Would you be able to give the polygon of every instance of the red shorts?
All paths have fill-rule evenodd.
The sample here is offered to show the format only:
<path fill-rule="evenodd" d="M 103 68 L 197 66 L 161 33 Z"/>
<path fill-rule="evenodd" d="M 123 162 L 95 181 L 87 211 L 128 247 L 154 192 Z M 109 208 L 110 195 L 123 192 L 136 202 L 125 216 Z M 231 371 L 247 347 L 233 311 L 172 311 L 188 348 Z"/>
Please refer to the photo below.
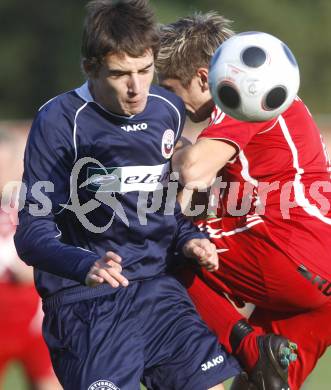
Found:
<path fill-rule="evenodd" d="M 211 237 L 219 251 L 219 259 L 220 263 L 219 270 L 213 273 L 203 270 L 203 277 L 210 286 L 217 291 L 225 292 L 232 296 L 238 297 L 247 302 L 253 303 L 260 307 L 277 311 L 301 311 L 319 307 L 329 301 L 331 297 L 326 295 L 319 289 L 319 285 L 308 280 L 298 270 L 299 264 L 295 263 L 280 247 L 275 244 L 265 223 L 261 222 L 249 228 L 244 227 L 235 232 L 222 232 L 223 236 L 219 238 Z"/>
<path fill-rule="evenodd" d="M 297 362 L 290 367 L 290 384 L 292 390 L 298 390 L 317 362 L 331 342 L 331 298 L 323 294 L 318 284 L 310 282 L 298 270 L 298 265 L 291 259 L 272 241 L 265 223 L 256 223 L 252 228 L 245 228 L 217 237 L 218 233 L 216 229 L 212 232 L 214 236 L 212 240 L 216 245 L 219 251 L 220 266 L 218 271 L 211 273 L 204 270 L 199 270 L 199 276 L 195 275 L 192 269 L 185 269 L 179 277 L 185 284 L 191 297 L 203 319 L 218 336 L 221 343 L 230 351 L 229 336 L 233 326 L 242 317 L 226 299 L 224 292 L 237 302 L 243 301 L 256 304 L 256 308 L 250 320 L 258 332 L 282 334 L 299 345 L 299 357 Z"/>
<path fill-rule="evenodd" d="M 0 375 L 3 373 L 8 363 L 13 360 L 20 361 L 22 364 L 28 377 L 33 381 L 37 381 L 53 375 L 49 354 L 41 333 L 41 326 L 42 314 L 40 306 L 40 299 L 33 286 L 29 285 L 22 285 L 6 283 L 0 283 L 0 365 Z"/>

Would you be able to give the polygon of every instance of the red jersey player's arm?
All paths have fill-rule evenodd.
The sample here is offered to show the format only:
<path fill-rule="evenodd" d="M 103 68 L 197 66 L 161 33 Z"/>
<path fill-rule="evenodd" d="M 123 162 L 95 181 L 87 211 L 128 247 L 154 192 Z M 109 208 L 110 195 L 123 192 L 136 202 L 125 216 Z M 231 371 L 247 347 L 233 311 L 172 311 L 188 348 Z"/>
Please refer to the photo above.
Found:
<path fill-rule="evenodd" d="M 188 188 L 205 188 L 210 186 L 215 178 L 218 172 L 237 152 L 236 148 L 230 144 L 219 140 L 203 138 L 197 141 L 194 145 L 188 146 L 181 149 L 174 153 L 172 160 L 172 164 L 173 170 L 179 173 L 179 179 L 182 185 Z"/>

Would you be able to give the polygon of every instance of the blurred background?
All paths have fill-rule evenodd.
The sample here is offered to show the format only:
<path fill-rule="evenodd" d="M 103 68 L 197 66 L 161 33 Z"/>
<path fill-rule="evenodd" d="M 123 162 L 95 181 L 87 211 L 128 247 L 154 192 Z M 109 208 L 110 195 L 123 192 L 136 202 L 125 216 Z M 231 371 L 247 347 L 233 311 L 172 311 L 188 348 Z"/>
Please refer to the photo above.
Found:
<path fill-rule="evenodd" d="M 87 1 L 75 0 L 38 0 L 22 2 L 21 0 L 0 0 L 0 185 L 1 195 L 7 182 L 20 179 L 24 145 L 31 120 L 40 106 L 51 98 L 67 90 L 75 88 L 84 81 L 80 68 L 80 45 L 84 7 Z M 331 148 L 331 26 L 330 22 L 331 4 L 330 0 L 276 0 L 202 0 L 150 0 L 161 23 L 166 23 L 196 10 L 206 11 L 214 9 L 233 21 L 232 28 L 237 32 L 252 30 L 269 32 L 286 42 L 296 57 L 300 67 L 301 77 L 300 97 L 305 101 L 320 127 L 330 150 Z M 12 243 L 10 223 L 14 226 L 13 216 L 8 222 L 0 219 L 0 260 L 0 287 L 4 287 L 0 292 L 0 336 L 6 334 L 6 327 L 13 329 L 24 322 L 17 314 L 21 312 L 24 301 L 9 301 L 7 297 L 18 294 L 8 292 L 8 282 L 25 287 L 31 284 L 31 276 L 28 271 L 20 269 L 15 265 L 17 261 L 14 255 L 8 260 L 9 247 Z M 58 388 L 51 378 L 44 384 L 41 372 L 34 384 L 30 366 L 17 351 L 16 362 L 3 369 L 0 390 L 26 390 L 30 388 L 42 390 L 54 390 Z M 331 363 L 331 352 L 322 360 L 307 384 L 305 389 L 318 390 L 330 390 L 327 371 Z M 32 297 L 31 310 L 29 323 L 38 319 L 38 302 Z M 1 354 L 4 343 L 0 340 L 0 361 L 5 358 Z M 18 336 L 13 335 L 10 344 L 14 346 Z M 36 352 L 35 348 L 30 346 L 30 351 Z M 187 130 L 192 124 L 187 124 Z"/>
<path fill-rule="evenodd" d="M 0 0 L 0 47 L 1 51 L 0 72 L 0 119 L 22 119 L 31 118 L 39 106 L 50 98 L 68 89 L 74 88 L 83 80 L 80 70 L 80 42 L 85 1 L 77 0 L 38 0 L 23 2 L 19 0 Z M 331 46 L 330 42 L 331 30 L 330 22 L 331 4 L 330 0 L 249 0 L 151 0 L 160 22 L 170 22 L 180 15 L 184 15 L 194 10 L 217 10 L 233 21 L 233 27 L 235 31 L 259 30 L 268 32 L 277 36 L 288 44 L 298 60 L 302 78 L 300 94 L 315 115 L 326 115 L 330 113 L 331 101 L 330 87 L 331 83 Z"/>

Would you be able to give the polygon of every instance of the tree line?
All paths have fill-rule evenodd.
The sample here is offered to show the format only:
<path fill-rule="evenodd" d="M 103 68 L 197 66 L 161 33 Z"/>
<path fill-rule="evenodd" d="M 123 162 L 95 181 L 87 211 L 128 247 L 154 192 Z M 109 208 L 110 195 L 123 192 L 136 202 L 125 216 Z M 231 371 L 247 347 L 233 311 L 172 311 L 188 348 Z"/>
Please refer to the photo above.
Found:
<path fill-rule="evenodd" d="M 64 91 L 74 88 L 83 82 L 84 78 L 80 69 L 80 44 L 84 14 L 84 7 L 87 1 L 71 0 L 38 0 L 23 2 L 19 0 L 0 0 L 0 47 L 1 51 L 0 72 L 0 119 L 9 119 L 30 118 L 43 103 Z M 331 2 L 327 0 L 302 0 L 298 1 L 288 0 L 203 0 L 150 0 L 161 23 L 166 23 L 197 10 L 203 11 L 216 10 L 233 21 L 232 26 L 236 32 L 247 31 L 264 31 L 275 35 L 287 43 L 297 58 L 301 73 L 301 85 L 299 93 L 312 111 L 317 114 L 326 114 L 331 112 L 331 45 L 329 41 L 331 30 L 329 19 L 331 12 Z"/>

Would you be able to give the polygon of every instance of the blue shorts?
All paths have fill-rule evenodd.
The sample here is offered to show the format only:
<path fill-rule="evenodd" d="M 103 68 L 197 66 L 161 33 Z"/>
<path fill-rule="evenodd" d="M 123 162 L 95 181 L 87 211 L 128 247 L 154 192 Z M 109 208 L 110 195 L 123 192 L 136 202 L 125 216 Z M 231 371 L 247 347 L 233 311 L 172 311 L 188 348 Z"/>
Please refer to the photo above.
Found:
<path fill-rule="evenodd" d="M 151 389 L 196 390 L 205 390 L 239 373 L 240 368 L 236 360 L 227 354 L 218 343 L 216 338 L 207 328 L 198 315 L 184 288 L 177 280 L 170 276 L 163 276 L 154 279 L 131 283 L 129 287 L 118 289 L 116 293 L 45 310 L 43 333 L 49 348 L 55 372 L 65 390 L 139 390 L 141 380 Z"/>

